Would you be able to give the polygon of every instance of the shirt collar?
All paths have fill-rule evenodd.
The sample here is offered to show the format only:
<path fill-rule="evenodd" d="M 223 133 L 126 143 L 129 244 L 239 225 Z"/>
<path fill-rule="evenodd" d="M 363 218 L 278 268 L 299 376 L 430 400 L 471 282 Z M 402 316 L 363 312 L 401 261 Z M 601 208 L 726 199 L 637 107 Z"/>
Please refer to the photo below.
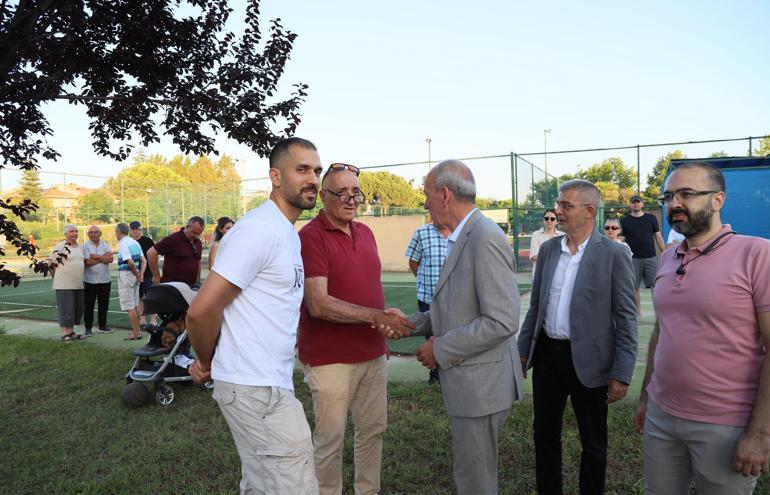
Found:
<path fill-rule="evenodd" d="M 729 224 L 723 224 L 719 231 L 713 236 L 705 241 L 701 244 L 692 248 L 699 252 L 703 252 L 717 237 L 723 234 L 732 230 L 731 225 Z M 680 243 L 676 250 L 676 254 L 686 254 L 688 250 L 688 246 L 686 246 L 688 240 L 686 239 Z"/>
<path fill-rule="evenodd" d="M 325 213 L 323 209 L 321 209 L 318 214 L 319 221 L 322 223 L 323 227 L 327 230 L 338 230 L 342 231 L 338 226 L 331 222 L 328 217 Z M 357 222 L 351 221 L 349 227 L 352 233 L 355 227 L 353 225 Z"/>
<path fill-rule="evenodd" d="M 466 215 L 452 232 L 450 236 L 446 239 L 450 242 L 455 243 L 459 237 L 460 234 L 464 226 L 467 222 L 469 218 L 478 208 L 474 208 Z"/>
<path fill-rule="evenodd" d="M 567 254 L 571 254 L 567 245 L 568 236 L 564 235 L 561 239 L 561 246 L 562 252 L 566 252 Z M 586 240 L 579 244 L 578 247 L 577 254 L 583 251 L 589 240 L 590 240 L 591 236 L 589 236 Z"/>

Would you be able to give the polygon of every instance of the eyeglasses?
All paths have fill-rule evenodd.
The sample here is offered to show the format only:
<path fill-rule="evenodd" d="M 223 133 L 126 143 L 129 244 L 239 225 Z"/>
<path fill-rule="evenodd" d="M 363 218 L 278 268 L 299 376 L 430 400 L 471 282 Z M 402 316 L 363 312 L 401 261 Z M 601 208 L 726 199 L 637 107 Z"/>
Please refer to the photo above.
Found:
<path fill-rule="evenodd" d="M 361 173 L 359 168 L 353 165 L 341 163 L 331 163 L 322 178 L 322 183 L 330 172 L 334 171 L 334 172 L 338 171 L 349 170 L 357 176 Z"/>
<path fill-rule="evenodd" d="M 570 210 L 575 208 L 578 206 L 595 206 L 592 204 L 582 204 L 576 205 L 566 201 L 556 201 L 554 205 L 555 208 L 560 208 L 563 210 Z"/>
<path fill-rule="evenodd" d="M 555 217 L 543 217 L 543 220 L 548 222 L 555 221 L 558 219 Z"/>
<path fill-rule="evenodd" d="M 671 202 L 675 197 L 683 202 L 687 202 L 698 196 L 721 192 L 716 190 L 710 190 L 700 191 L 684 188 L 686 189 L 680 189 L 672 192 L 666 191 L 657 198 L 659 205 L 663 206 Z"/>
<path fill-rule="evenodd" d="M 612 225 L 605 225 L 604 228 L 604 230 L 619 230 L 620 228 L 620 227 Z"/>
<path fill-rule="evenodd" d="M 354 194 L 340 193 L 335 192 L 328 189 L 323 190 L 333 195 L 338 197 L 341 202 L 346 203 L 352 199 L 354 202 L 359 204 L 363 202 L 365 198 L 364 192 L 355 192 Z"/>
<path fill-rule="evenodd" d="M 192 252 L 194 255 L 197 254 L 197 249 L 194 242 L 195 241 L 191 242 L 190 243 L 192 250 Z"/>
<path fill-rule="evenodd" d="M 91 235 L 93 234 L 94 235 L 100 234 L 102 232 L 96 231 L 89 231 L 88 234 Z"/>

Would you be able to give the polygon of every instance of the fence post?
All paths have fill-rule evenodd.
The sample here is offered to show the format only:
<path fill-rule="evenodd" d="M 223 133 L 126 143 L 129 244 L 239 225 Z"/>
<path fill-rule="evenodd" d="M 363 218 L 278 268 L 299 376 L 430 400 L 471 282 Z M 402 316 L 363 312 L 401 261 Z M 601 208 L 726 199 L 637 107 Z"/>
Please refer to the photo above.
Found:
<path fill-rule="evenodd" d="M 517 155 L 511 151 L 510 155 L 511 165 L 512 189 L 511 220 L 511 228 L 508 230 L 512 233 L 513 239 L 513 246 L 516 272 L 518 272 L 519 262 L 519 242 L 516 221 L 518 209 L 517 186 Z"/>
<path fill-rule="evenodd" d="M 124 203 L 124 181 L 121 177 L 121 222 L 125 223 Z"/>

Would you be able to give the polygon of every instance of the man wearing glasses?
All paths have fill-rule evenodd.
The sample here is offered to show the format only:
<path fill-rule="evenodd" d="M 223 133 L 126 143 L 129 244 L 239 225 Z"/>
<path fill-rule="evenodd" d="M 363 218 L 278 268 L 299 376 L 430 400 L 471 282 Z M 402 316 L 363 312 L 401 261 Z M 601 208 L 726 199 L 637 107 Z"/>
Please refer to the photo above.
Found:
<path fill-rule="evenodd" d="M 657 320 L 649 345 L 647 365 L 639 406 L 634 419 L 637 430 L 643 433 L 645 483 L 649 494 L 686 494 L 693 480 L 699 493 L 741 495 L 752 493 L 759 474 L 768 472 L 770 453 L 770 364 L 767 351 L 770 347 L 770 242 L 764 239 L 738 235 L 721 222 L 720 211 L 726 201 L 724 176 L 710 164 L 692 162 L 677 167 L 667 179 L 660 200 L 672 228 L 685 236 L 686 240 L 662 253 L 656 280 L 654 299 Z"/>
<path fill-rule="evenodd" d="M 186 227 L 164 238 L 149 249 L 147 255 L 149 267 L 152 271 L 152 284 L 164 282 L 182 282 L 192 286 L 200 285 L 200 280 L 202 245 L 200 239 L 205 227 L 205 220 L 198 216 L 193 216 L 188 221 Z M 162 275 L 159 267 L 158 256 L 164 256 Z"/>
<path fill-rule="evenodd" d="M 625 397 L 634 371 L 637 347 L 637 323 L 634 305 L 634 276 L 631 258 L 624 246 L 601 235 L 594 228 L 594 221 L 600 202 L 600 192 L 590 181 L 572 180 L 561 184 L 556 209 L 560 227 L 567 235 L 548 240 L 541 247 L 529 307 L 517 341 L 523 369 L 533 368 L 534 430 L 537 491 L 542 495 L 562 494 L 562 456 L 561 435 L 564 410 L 568 396 L 576 417 L 582 445 L 579 481 L 581 495 L 604 493 L 607 458 L 607 427 L 608 405 Z"/>
<path fill-rule="evenodd" d="M 314 471 L 311 435 L 301 402 L 295 398 L 293 385 L 294 353 L 300 306 L 304 292 L 304 274 L 300 243 L 294 224 L 303 211 L 315 208 L 322 165 L 315 145 L 304 139 L 293 137 L 278 142 L 269 155 L 271 188 L 270 199 L 249 212 L 232 227 L 221 241 L 216 263 L 187 312 L 187 331 L 198 358 L 190 367 L 190 374 L 199 384 L 212 377 L 215 381 L 213 396 L 229 426 L 242 462 L 240 493 L 265 495 L 280 494 L 316 495 L 319 491 Z"/>
<path fill-rule="evenodd" d="M 621 219 L 620 223 L 627 243 L 631 249 L 633 257 L 633 263 L 636 280 L 635 298 L 637 315 L 642 317 L 640 293 L 642 281 L 652 292 L 655 284 L 655 275 L 657 268 L 656 244 L 660 251 L 664 250 L 665 246 L 657 219 L 654 215 L 643 212 L 644 205 L 641 196 L 635 195 L 630 198 L 630 213 Z"/>
<path fill-rule="evenodd" d="M 339 495 L 342 491 L 342 449 L 348 413 L 350 412 L 355 430 L 354 450 L 355 468 L 354 492 L 363 495 L 379 494 L 383 435 L 387 422 L 387 346 L 384 338 L 375 327 L 385 326 L 399 333 L 408 333 L 414 326 L 399 315 L 384 313 L 384 294 L 381 282 L 381 266 L 374 235 L 366 225 L 355 221 L 358 206 L 365 200 L 358 177 L 359 169 L 353 165 L 333 163 L 322 178 L 320 195 L 324 205 L 318 216 L 301 229 L 302 255 L 305 272 L 305 296 L 301 310 L 298 346 L 298 356 L 313 397 L 315 422 L 313 436 L 315 451 L 315 465 L 321 495 Z"/>

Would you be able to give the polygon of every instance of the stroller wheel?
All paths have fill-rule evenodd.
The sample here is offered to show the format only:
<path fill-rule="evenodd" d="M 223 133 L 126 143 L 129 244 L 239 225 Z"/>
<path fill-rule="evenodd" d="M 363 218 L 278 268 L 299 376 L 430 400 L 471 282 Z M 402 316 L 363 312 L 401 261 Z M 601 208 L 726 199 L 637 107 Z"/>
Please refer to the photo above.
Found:
<path fill-rule="evenodd" d="M 212 380 L 208 380 L 202 384 L 203 388 L 208 391 L 212 391 L 214 388 L 214 381 Z"/>
<path fill-rule="evenodd" d="M 174 400 L 175 395 L 173 390 L 170 386 L 163 384 L 156 384 L 155 395 L 156 402 L 160 405 L 166 407 L 170 405 Z"/>

